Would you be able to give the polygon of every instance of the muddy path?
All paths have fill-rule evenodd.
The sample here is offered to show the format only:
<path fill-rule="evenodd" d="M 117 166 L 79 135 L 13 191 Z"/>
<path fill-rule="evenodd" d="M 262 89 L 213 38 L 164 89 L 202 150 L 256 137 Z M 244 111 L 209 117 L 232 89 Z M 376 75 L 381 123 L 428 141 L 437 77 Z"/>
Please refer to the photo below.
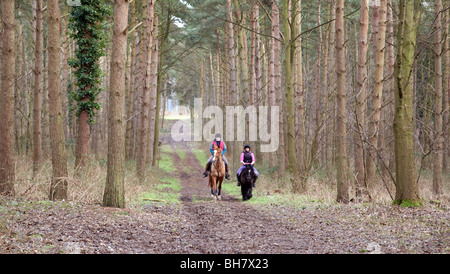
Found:
<path fill-rule="evenodd" d="M 280 219 L 263 211 L 248 205 L 237 198 L 228 194 L 222 189 L 222 200 L 214 201 L 210 196 L 207 178 L 202 178 L 203 168 L 193 154 L 189 145 L 183 142 L 171 142 L 168 137 L 165 141 L 169 142 L 173 151 L 172 155 L 177 172 L 173 175 L 180 179 L 182 187 L 181 198 L 183 204 L 182 213 L 186 222 L 181 231 L 180 236 L 188 243 L 182 252 L 191 253 L 285 253 L 291 251 L 297 254 L 302 246 L 300 242 L 293 241 L 289 236 L 294 228 L 286 224 Z M 185 157 L 181 160 L 176 150 L 185 150 Z M 236 184 L 235 179 L 223 183 Z"/>

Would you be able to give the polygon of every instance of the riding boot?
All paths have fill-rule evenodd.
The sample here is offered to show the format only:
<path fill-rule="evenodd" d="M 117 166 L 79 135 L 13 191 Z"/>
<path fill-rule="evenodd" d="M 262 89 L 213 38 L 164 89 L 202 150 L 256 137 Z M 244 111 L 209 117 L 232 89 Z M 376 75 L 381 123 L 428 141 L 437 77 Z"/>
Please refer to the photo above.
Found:
<path fill-rule="evenodd" d="M 239 176 L 237 176 L 237 183 L 238 181 L 237 185 L 238 187 L 242 185 L 241 184 Z"/>
<path fill-rule="evenodd" d="M 255 188 L 256 187 L 255 184 L 258 177 L 255 177 L 254 181 L 253 182 L 252 187 Z"/>
<path fill-rule="evenodd" d="M 228 166 L 229 165 L 225 164 L 225 178 L 228 180 L 230 180 L 230 177 L 228 173 Z"/>
<path fill-rule="evenodd" d="M 205 170 L 203 174 L 203 178 L 207 177 L 208 176 L 208 172 L 210 169 L 210 165 L 212 164 L 208 162 L 206 165 Z"/>

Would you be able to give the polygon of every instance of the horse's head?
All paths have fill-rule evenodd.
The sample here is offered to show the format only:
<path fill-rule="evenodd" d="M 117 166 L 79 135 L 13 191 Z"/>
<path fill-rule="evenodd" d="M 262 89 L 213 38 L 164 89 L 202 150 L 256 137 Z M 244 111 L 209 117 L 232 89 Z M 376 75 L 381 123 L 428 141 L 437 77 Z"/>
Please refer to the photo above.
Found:
<path fill-rule="evenodd" d="M 244 174 L 245 177 L 248 182 L 250 182 L 254 177 L 254 171 L 252 166 L 250 165 L 246 165 L 246 168 L 243 170 Z"/>
<path fill-rule="evenodd" d="M 213 162 L 217 161 L 215 160 L 217 159 L 221 159 L 222 152 L 221 148 L 216 145 L 214 145 L 213 152 Z"/>

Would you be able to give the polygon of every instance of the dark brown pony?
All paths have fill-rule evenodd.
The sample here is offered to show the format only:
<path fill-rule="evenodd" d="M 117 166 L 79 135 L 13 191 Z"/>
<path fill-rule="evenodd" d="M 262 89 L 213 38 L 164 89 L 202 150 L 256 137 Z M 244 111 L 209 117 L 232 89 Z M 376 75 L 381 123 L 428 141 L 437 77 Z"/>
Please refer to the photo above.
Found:
<path fill-rule="evenodd" d="M 222 150 L 216 145 L 214 145 L 213 158 L 213 160 L 211 166 L 211 170 L 209 174 L 209 185 L 211 189 L 211 194 L 214 199 L 214 200 L 221 199 L 221 187 L 225 174 L 225 165 L 222 158 Z"/>

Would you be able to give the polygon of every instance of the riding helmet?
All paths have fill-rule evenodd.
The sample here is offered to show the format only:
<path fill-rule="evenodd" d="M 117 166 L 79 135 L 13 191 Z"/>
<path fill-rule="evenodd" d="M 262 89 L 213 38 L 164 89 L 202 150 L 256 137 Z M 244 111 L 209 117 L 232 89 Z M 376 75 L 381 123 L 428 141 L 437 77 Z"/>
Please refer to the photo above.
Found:
<path fill-rule="evenodd" d="M 250 146 L 251 145 L 248 144 L 244 145 L 244 150 L 247 148 L 251 149 L 250 148 Z"/>

